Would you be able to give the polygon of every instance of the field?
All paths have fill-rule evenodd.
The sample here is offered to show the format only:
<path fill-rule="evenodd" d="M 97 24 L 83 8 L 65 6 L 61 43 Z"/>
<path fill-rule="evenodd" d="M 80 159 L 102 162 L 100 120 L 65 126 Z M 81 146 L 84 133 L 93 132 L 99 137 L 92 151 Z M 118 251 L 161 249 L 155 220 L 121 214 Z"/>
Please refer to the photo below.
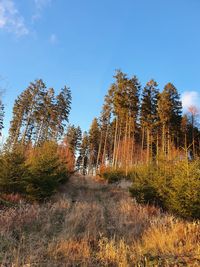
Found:
<path fill-rule="evenodd" d="M 70 178 L 69 182 L 61 188 L 59 193 L 48 202 L 41 204 L 29 204 L 22 200 L 17 200 L 17 204 L 6 208 L 1 207 L 0 218 L 0 258 L 1 266 L 69 266 L 200 266 L 200 222 L 187 222 L 164 213 L 152 206 L 143 206 L 138 204 L 129 195 L 127 188 L 123 188 L 118 185 L 109 185 L 104 182 L 88 177 L 76 176 Z"/>

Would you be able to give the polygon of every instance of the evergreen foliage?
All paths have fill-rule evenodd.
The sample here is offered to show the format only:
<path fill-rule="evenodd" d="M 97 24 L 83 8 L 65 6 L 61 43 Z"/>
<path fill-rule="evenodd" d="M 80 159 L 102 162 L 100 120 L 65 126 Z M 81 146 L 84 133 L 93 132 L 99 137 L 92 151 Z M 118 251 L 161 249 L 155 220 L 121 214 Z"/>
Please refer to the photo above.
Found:
<path fill-rule="evenodd" d="M 65 138 L 65 142 L 67 146 L 68 144 L 70 151 L 71 149 L 72 154 L 75 156 L 77 151 L 80 149 L 82 134 L 81 129 L 78 125 L 78 127 L 76 127 L 73 125 L 69 125 L 67 129 L 67 132 Z"/>
<path fill-rule="evenodd" d="M 156 205 L 168 211 L 185 218 L 191 218 L 200 219 L 200 181 L 199 177 L 200 169 L 200 164 L 199 160 L 189 163 L 185 161 L 179 162 L 175 164 L 165 161 L 162 162 L 157 166 L 154 164 L 147 166 L 142 165 L 136 167 L 129 175 L 133 181 L 132 187 L 130 189 L 132 196 L 136 198 L 139 203 L 146 203 Z"/>
<path fill-rule="evenodd" d="M 18 143 L 27 144 L 31 143 L 35 145 L 38 145 L 45 141 L 50 140 L 55 140 L 60 139 L 64 132 L 64 129 L 68 120 L 69 113 L 71 108 L 71 92 L 69 88 L 64 87 L 56 97 L 53 88 L 46 89 L 46 86 L 42 80 L 36 80 L 35 82 L 31 83 L 27 89 L 21 93 L 21 94 L 16 100 L 13 109 L 13 116 L 9 132 L 8 145 L 11 148 Z"/>
<path fill-rule="evenodd" d="M 60 159 L 57 150 L 57 145 L 52 142 L 45 142 L 41 147 L 35 148 L 28 158 L 26 162 L 26 167 L 28 171 L 24 178 L 25 190 L 26 194 L 31 198 L 41 200 L 52 195 L 55 192 L 59 185 L 67 181 L 69 175 L 67 171 L 66 167 Z"/>
<path fill-rule="evenodd" d="M 126 173 L 122 170 L 114 170 L 110 169 L 106 169 L 102 171 L 100 175 L 102 177 L 107 181 L 109 182 L 107 183 L 113 183 L 118 182 L 123 179 L 127 179 Z"/>
<path fill-rule="evenodd" d="M 4 106 L 0 98 L 0 137 L 2 134 L 2 130 L 4 126 L 3 124 L 4 116 Z"/>
<path fill-rule="evenodd" d="M 4 153 L 0 155 L 0 192 L 13 193 L 18 193 L 16 192 L 23 193 L 24 191 L 23 178 L 27 170 L 25 166 L 25 152 L 23 147 L 21 146 L 16 146 L 14 150 L 9 152 L 8 150 Z"/>
<path fill-rule="evenodd" d="M 46 142 L 40 147 L 34 148 L 30 148 L 25 150 L 25 147 L 21 145 L 16 146 L 12 151 L 7 151 L 3 153 L 0 157 L 0 193 L 20 193 L 32 200 L 42 200 L 52 195 L 57 189 L 59 185 L 67 181 L 69 176 L 69 172 L 67 170 L 66 165 L 59 156 L 58 151 L 58 145 L 53 142 Z"/>
<path fill-rule="evenodd" d="M 79 151 L 79 155 L 77 159 L 77 168 L 83 175 L 87 174 L 88 165 L 89 161 L 89 137 L 87 132 L 84 132 L 82 136 L 82 139 Z"/>

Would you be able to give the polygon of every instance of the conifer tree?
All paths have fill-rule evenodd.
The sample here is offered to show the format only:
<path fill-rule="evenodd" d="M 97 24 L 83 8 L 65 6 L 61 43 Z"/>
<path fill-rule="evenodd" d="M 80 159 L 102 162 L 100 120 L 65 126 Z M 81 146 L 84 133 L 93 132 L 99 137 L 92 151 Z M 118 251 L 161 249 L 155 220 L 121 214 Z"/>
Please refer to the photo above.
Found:
<path fill-rule="evenodd" d="M 67 132 L 65 138 L 65 142 L 69 147 L 69 148 L 74 156 L 76 155 L 76 153 L 80 147 L 82 134 L 81 130 L 79 126 L 77 127 L 76 127 L 73 125 L 69 125 L 67 129 Z"/>
<path fill-rule="evenodd" d="M 4 126 L 3 127 L 4 113 L 4 106 L 0 98 L 0 137 L 2 134 L 2 130 Z"/>
<path fill-rule="evenodd" d="M 153 137 L 155 137 L 155 132 L 156 128 L 158 125 L 158 110 L 157 112 L 158 106 L 158 98 L 159 92 L 157 88 L 157 84 L 154 80 L 150 80 L 143 89 L 141 102 L 140 121 L 142 128 L 142 149 L 144 148 L 144 144 L 145 136 L 146 134 L 147 155 L 147 162 L 152 156 L 152 149 Z"/>
<path fill-rule="evenodd" d="M 112 165 L 116 168 L 119 162 L 124 160 L 124 158 L 127 162 L 126 155 L 133 154 L 136 128 L 138 115 L 139 105 L 139 99 L 140 85 L 136 76 L 129 79 L 126 74 L 118 70 L 114 76 L 115 80 L 108 92 L 108 96 L 110 100 L 112 113 L 115 121 L 115 126 L 113 125 L 115 129 L 114 137 L 113 156 Z M 131 152 L 128 150 L 131 146 Z"/>
<path fill-rule="evenodd" d="M 162 126 L 162 149 L 165 155 L 166 151 L 170 157 L 170 148 L 172 144 L 178 146 L 178 141 L 180 133 L 181 122 L 182 112 L 182 104 L 180 98 L 180 96 L 177 90 L 173 84 L 169 83 L 164 87 L 164 91 L 160 94 L 158 104 L 158 110 L 159 116 Z"/>
<path fill-rule="evenodd" d="M 89 171 L 91 170 L 93 174 L 93 169 L 96 167 L 98 155 L 100 140 L 100 131 L 99 124 L 97 118 L 93 118 L 95 119 L 93 120 L 89 131 L 89 152 L 90 156 L 89 161 Z"/>
<path fill-rule="evenodd" d="M 37 145 L 47 140 L 53 140 L 55 136 L 56 126 L 56 103 L 54 89 L 52 88 L 48 88 L 50 89 L 44 90 L 46 91 L 39 95 L 38 103 L 35 110 L 34 114 L 35 126 L 35 131 L 34 129 L 35 135 L 34 140 Z"/>
<path fill-rule="evenodd" d="M 35 82 L 30 84 L 28 88 L 19 96 L 15 102 L 13 109 L 13 117 L 10 128 L 9 133 L 8 145 L 12 147 L 19 142 L 24 144 L 33 143 L 34 145 L 38 145 L 48 140 L 54 140 L 59 138 L 63 135 L 66 124 L 68 121 L 68 119 L 71 107 L 71 93 L 70 88 L 64 87 L 56 97 L 53 88 L 46 89 L 46 86 L 42 80 L 36 80 Z"/>
<path fill-rule="evenodd" d="M 65 86 L 66 87 L 62 88 L 60 93 L 58 94 L 57 99 L 56 109 L 57 111 L 57 117 L 56 122 L 57 120 L 57 125 L 56 138 L 60 138 L 63 135 L 66 124 L 69 120 L 69 116 L 71 108 L 71 102 L 72 100 L 70 88 Z"/>
<path fill-rule="evenodd" d="M 23 120 L 25 109 L 26 103 L 24 98 L 24 94 L 22 93 L 15 101 L 13 109 L 13 116 L 12 120 L 10 124 L 9 134 L 8 143 L 9 146 L 13 146 L 13 145 L 17 144 L 18 141 L 20 137 L 21 131 L 21 129 L 23 125 Z"/>
<path fill-rule="evenodd" d="M 77 165 L 78 170 L 80 170 L 83 175 L 87 174 L 87 172 L 89 161 L 89 137 L 87 132 L 84 132 L 82 136 L 82 139 L 79 151 L 79 154 L 76 165 Z"/>
<path fill-rule="evenodd" d="M 181 146 L 182 144 L 185 151 L 186 157 L 187 160 L 188 156 L 188 140 L 189 124 L 189 120 L 186 114 L 182 117 L 181 126 L 181 131 L 182 135 L 181 142 Z"/>
<path fill-rule="evenodd" d="M 103 107 L 101 113 L 99 121 L 100 131 L 100 140 L 98 152 L 97 161 L 97 166 L 96 166 L 98 169 L 99 163 L 104 164 L 108 157 L 108 152 L 110 144 L 109 133 L 110 127 L 111 109 L 111 104 L 110 99 L 108 95 L 106 95 L 104 101 Z"/>
<path fill-rule="evenodd" d="M 197 107 L 193 106 L 190 106 L 188 109 L 190 121 L 191 126 L 192 130 L 191 137 L 192 135 L 192 147 L 193 157 L 195 157 L 196 153 L 195 145 L 196 141 L 196 137 L 195 139 L 196 135 L 195 132 L 196 132 L 195 130 L 197 122 L 196 119 L 197 121 L 197 117 L 199 114 Z"/>

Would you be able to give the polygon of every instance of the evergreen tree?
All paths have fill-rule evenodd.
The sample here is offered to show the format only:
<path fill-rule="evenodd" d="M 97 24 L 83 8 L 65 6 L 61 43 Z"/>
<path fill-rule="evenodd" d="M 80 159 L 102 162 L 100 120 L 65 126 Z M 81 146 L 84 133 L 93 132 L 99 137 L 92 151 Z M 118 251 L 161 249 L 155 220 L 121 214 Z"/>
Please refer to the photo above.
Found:
<path fill-rule="evenodd" d="M 92 123 L 89 132 L 89 152 L 90 156 L 89 161 L 89 171 L 92 170 L 93 173 L 93 168 L 95 168 L 97 163 L 98 154 L 100 141 L 100 133 L 99 124 L 97 118 L 95 118 Z"/>
<path fill-rule="evenodd" d="M 22 93 L 15 101 L 13 109 L 13 117 L 10 126 L 9 133 L 8 144 L 9 146 L 13 146 L 16 145 L 19 140 L 20 136 L 21 130 L 23 123 L 24 112 L 26 104 L 24 97 L 23 98 L 24 94 Z"/>
<path fill-rule="evenodd" d="M 0 98 L 0 137 L 2 134 L 2 130 L 4 126 L 3 127 L 4 113 L 4 106 Z"/>
<path fill-rule="evenodd" d="M 133 161 L 127 158 L 127 156 L 134 153 L 135 133 L 136 133 L 138 113 L 139 109 L 139 100 L 140 84 L 136 76 L 133 76 L 130 80 L 126 74 L 118 70 L 114 76 L 115 80 L 108 92 L 108 97 L 110 101 L 111 110 L 115 121 L 115 126 L 113 125 L 115 129 L 114 138 L 113 152 L 113 156 L 112 165 L 116 168 L 120 162 L 125 161 L 127 166 L 128 161 Z"/>
<path fill-rule="evenodd" d="M 180 134 L 181 123 L 182 113 L 182 104 L 180 100 L 180 96 L 177 90 L 173 84 L 169 83 L 164 87 L 164 91 L 160 94 L 158 104 L 158 110 L 159 116 L 162 126 L 162 148 L 164 153 L 166 153 L 167 152 L 170 157 L 170 148 L 172 144 L 175 144 L 177 147 Z"/>
<path fill-rule="evenodd" d="M 79 126 L 77 127 L 76 127 L 73 125 L 69 125 L 67 129 L 67 132 L 65 137 L 65 141 L 66 143 L 69 147 L 71 151 L 75 158 L 76 153 L 80 147 L 82 134 L 81 130 Z"/>
<path fill-rule="evenodd" d="M 56 137 L 59 138 L 63 135 L 66 124 L 69 120 L 69 116 L 71 108 L 71 102 L 72 100 L 70 88 L 69 88 L 65 86 L 58 95 L 57 98 L 56 111 L 57 109 L 57 118 L 56 123 L 57 121 L 57 126 Z"/>
<path fill-rule="evenodd" d="M 41 80 L 36 80 L 35 82 L 30 84 L 28 88 L 19 96 L 15 102 L 13 109 L 13 118 L 10 126 L 8 143 L 11 148 L 16 144 L 20 142 L 24 144 L 32 143 L 38 145 L 48 140 L 54 140 L 61 137 L 64 132 L 64 128 L 66 125 L 71 107 L 71 93 L 69 88 L 65 87 L 60 92 L 57 97 L 55 96 L 54 89 L 52 88 L 47 89 L 43 81 Z"/>
<path fill-rule="evenodd" d="M 106 94 L 104 101 L 103 107 L 101 113 L 100 120 L 99 118 L 100 136 L 100 142 L 98 151 L 97 162 L 97 168 L 99 167 L 99 163 L 102 164 L 104 164 L 108 157 L 108 153 L 109 147 L 111 143 L 111 139 L 109 139 L 110 122 L 111 116 L 111 105 L 110 98 Z"/>
<path fill-rule="evenodd" d="M 34 137 L 34 141 L 37 145 L 47 140 L 52 140 L 55 138 L 56 124 L 56 103 L 54 90 L 55 89 L 51 88 L 40 94 L 36 108 L 34 114 L 35 125 L 34 130 L 35 135 Z"/>
<path fill-rule="evenodd" d="M 67 171 L 66 165 L 59 156 L 57 143 L 50 141 L 52 142 L 44 142 L 41 146 L 34 149 L 29 155 L 28 159 L 26 160 L 26 164 L 27 172 L 23 179 L 24 189 L 29 198 L 33 200 L 42 200 L 49 197 L 54 193 L 55 193 L 59 185 L 67 181 L 69 176 L 68 169 Z"/>
<path fill-rule="evenodd" d="M 19 145 L 18 144 L 12 152 L 7 151 L 4 153 L 0 155 L 0 192 L 11 193 L 24 193 L 24 191 L 23 178 L 26 172 L 25 163 L 25 152 L 23 147 Z"/>
<path fill-rule="evenodd" d="M 89 137 L 87 132 L 84 132 L 83 134 L 81 143 L 79 151 L 79 155 L 77 159 L 77 166 L 78 170 L 80 170 L 83 175 L 87 174 L 88 167 L 89 161 Z"/>
<path fill-rule="evenodd" d="M 158 125 L 158 98 L 159 92 L 157 88 L 157 84 L 154 80 L 150 80 L 146 85 L 143 90 L 142 95 L 141 104 L 140 119 L 140 123 L 142 127 L 142 149 L 144 148 L 144 144 L 145 136 L 146 135 L 147 156 L 147 162 L 152 156 L 152 151 L 153 137 L 155 137 L 155 131 Z"/>
<path fill-rule="evenodd" d="M 195 148 L 197 143 L 196 136 L 197 136 L 196 132 L 198 132 L 198 128 L 196 127 L 197 125 L 197 117 L 199 114 L 197 107 L 193 106 L 190 106 L 188 109 L 190 122 L 192 130 L 191 128 L 191 130 L 192 134 L 191 132 L 192 140 L 192 148 L 194 158 L 196 155 L 196 150 Z"/>

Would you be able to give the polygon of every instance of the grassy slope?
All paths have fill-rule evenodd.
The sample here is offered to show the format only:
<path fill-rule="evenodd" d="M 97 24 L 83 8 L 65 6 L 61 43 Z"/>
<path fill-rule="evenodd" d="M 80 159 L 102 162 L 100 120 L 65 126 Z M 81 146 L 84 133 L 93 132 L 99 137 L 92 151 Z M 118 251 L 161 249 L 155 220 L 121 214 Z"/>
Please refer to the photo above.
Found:
<path fill-rule="evenodd" d="M 200 266 L 200 224 L 180 221 L 171 216 L 161 214 L 157 209 L 147 206 L 143 207 L 135 203 L 130 197 L 128 192 L 113 185 L 108 185 L 102 184 L 90 178 L 86 178 L 74 176 L 61 191 L 52 201 L 45 204 L 22 204 L 17 207 L 10 207 L 0 212 L 0 261 L 3 266 L 23 266 L 27 264 L 26 266 Z"/>

